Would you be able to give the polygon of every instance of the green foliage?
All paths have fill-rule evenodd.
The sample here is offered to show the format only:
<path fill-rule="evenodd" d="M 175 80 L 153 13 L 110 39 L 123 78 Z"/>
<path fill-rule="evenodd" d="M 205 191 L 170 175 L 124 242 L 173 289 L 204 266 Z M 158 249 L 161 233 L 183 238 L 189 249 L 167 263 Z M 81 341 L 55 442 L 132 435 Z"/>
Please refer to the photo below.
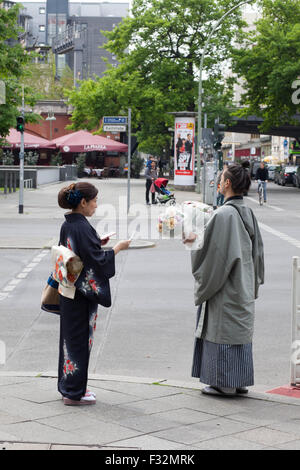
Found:
<path fill-rule="evenodd" d="M 31 151 L 27 151 L 29 152 L 25 152 L 24 159 L 26 165 L 31 166 L 35 166 L 37 163 L 39 158 L 39 154 L 37 152 Z"/>
<path fill-rule="evenodd" d="M 76 157 L 76 162 L 78 170 L 78 177 L 83 177 L 84 175 L 84 171 L 86 160 L 86 153 L 79 153 L 77 159 Z"/>
<path fill-rule="evenodd" d="M 261 127 L 261 131 L 267 132 L 271 127 L 293 122 L 293 115 L 300 110 L 299 104 L 293 103 L 292 98 L 293 90 L 292 85 L 299 76 L 300 68 L 300 4 L 298 0 L 264 0 L 260 2 L 262 15 L 256 24 L 256 30 L 241 35 L 241 46 L 234 51 L 233 70 L 244 80 L 243 87 L 245 92 L 242 98 L 242 104 L 244 108 L 240 115 L 256 115 L 264 118 L 264 123 Z"/>
<path fill-rule="evenodd" d="M 236 0 L 189 0 L 188 5 L 186 0 L 133 0 L 132 16 L 126 18 L 111 32 L 104 32 L 108 39 L 105 48 L 117 57 L 119 64 L 117 68 L 107 64 L 107 71 L 103 77 L 81 82 L 79 87 L 68 93 L 70 101 L 74 108 L 72 129 L 86 128 L 91 130 L 99 127 L 101 118 L 105 115 L 126 114 L 129 106 L 132 110 L 132 124 L 139 143 L 139 150 L 155 154 L 159 154 L 170 145 L 170 134 L 167 127 L 173 127 L 174 119 L 168 112 L 197 110 L 199 67 L 203 46 L 210 32 L 213 23 L 234 5 L 240 3 Z M 243 24 L 240 17 L 240 11 L 236 10 L 231 16 L 224 21 L 212 39 L 210 47 L 204 62 L 204 95 L 211 121 L 219 114 L 223 120 L 230 115 L 226 110 L 231 103 L 232 91 L 232 83 L 225 84 L 222 68 L 225 60 L 229 58 L 232 48 L 231 44 L 236 33 Z"/>
<path fill-rule="evenodd" d="M 16 126 L 16 118 L 20 113 L 19 109 L 21 105 L 22 95 L 22 83 L 25 78 L 25 70 L 26 66 L 32 59 L 32 55 L 28 53 L 18 41 L 18 36 L 21 31 L 17 23 L 20 6 L 18 3 L 7 10 L 0 8 L 0 79 L 4 81 L 6 85 L 6 104 L 0 105 L 0 143 L 9 132 L 9 129 Z M 29 87 L 25 87 L 25 103 L 32 107 L 36 99 Z M 35 119 L 35 116 L 26 116 L 27 121 Z"/>
<path fill-rule="evenodd" d="M 62 164 L 62 156 L 60 152 L 58 154 L 52 155 L 50 164 L 52 165 L 50 166 L 61 166 Z"/>
<path fill-rule="evenodd" d="M 131 171 L 131 176 L 134 178 L 139 178 L 141 172 L 144 167 L 144 159 L 140 158 L 137 152 L 135 152 L 133 156 L 131 158 L 131 163 L 130 167 Z"/>
<path fill-rule="evenodd" d="M 67 66 L 63 69 L 61 78 L 57 78 L 56 74 L 55 55 L 49 50 L 47 57 L 47 61 L 43 63 L 31 63 L 26 66 L 26 75 L 25 84 L 32 89 L 38 99 L 55 100 L 65 99 L 65 90 L 71 90 L 73 87 L 73 71 Z"/>
<path fill-rule="evenodd" d="M 14 165 L 14 156 L 12 152 L 10 151 L 2 151 L 0 155 L 0 161 L 2 165 L 6 165 L 11 166 L 9 165 Z"/>

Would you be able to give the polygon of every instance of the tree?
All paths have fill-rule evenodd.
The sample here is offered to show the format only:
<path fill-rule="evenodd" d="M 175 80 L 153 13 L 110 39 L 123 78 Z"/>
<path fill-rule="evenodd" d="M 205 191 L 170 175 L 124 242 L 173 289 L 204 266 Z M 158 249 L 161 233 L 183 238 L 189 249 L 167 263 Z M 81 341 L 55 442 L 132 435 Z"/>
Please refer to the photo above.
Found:
<path fill-rule="evenodd" d="M 299 75 L 300 67 L 300 4 L 298 0 L 261 0 L 261 18 L 257 21 L 255 30 L 241 35 L 241 46 L 233 52 L 233 69 L 239 77 L 244 80 L 243 84 L 244 92 L 241 103 L 244 108 L 239 114 L 243 116 L 252 115 L 263 117 L 264 122 L 260 130 L 266 133 L 271 127 L 293 122 L 293 117 L 300 109 L 297 91 L 300 87 Z"/>
<path fill-rule="evenodd" d="M 0 142 L 9 132 L 10 127 L 15 127 L 16 123 L 16 117 L 18 116 L 22 98 L 22 82 L 24 77 L 25 67 L 33 58 L 23 47 L 18 41 L 18 36 L 21 31 L 18 25 L 18 17 L 20 5 L 13 5 L 10 9 L 6 10 L 0 6 L 0 78 L 5 82 L 6 88 L 6 104 L 0 105 Z M 25 88 L 25 94 L 26 104 L 33 106 L 35 99 L 34 95 L 29 88 Z"/>
<path fill-rule="evenodd" d="M 139 142 L 139 149 L 153 153 L 160 154 L 163 148 L 169 146 L 170 138 L 168 127 L 173 126 L 174 118 L 167 113 L 177 111 L 195 111 L 197 107 L 199 64 L 204 44 L 214 22 L 220 18 L 226 11 L 239 2 L 238 0 L 189 0 L 188 5 L 186 0 L 133 0 L 132 16 L 126 18 L 111 32 L 104 32 L 108 39 L 105 48 L 117 57 L 119 63 L 118 67 L 108 66 L 104 77 L 81 82 L 79 88 L 69 93 L 70 101 L 74 108 L 72 129 L 84 128 L 93 129 L 98 128 L 101 117 L 106 114 L 126 114 L 129 106 L 132 110 L 133 127 Z M 225 60 L 230 56 L 233 40 L 238 29 L 244 24 L 240 17 L 240 12 L 236 10 L 232 15 L 223 22 L 211 42 L 211 46 L 204 63 L 206 75 L 204 86 L 206 96 L 210 97 L 206 107 L 212 123 L 218 111 L 223 121 L 226 108 L 232 97 L 231 83 L 226 85 L 222 68 Z M 214 108 L 214 114 L 210 113 Z"/>
<path fill-rule="evenodd" d="M 26 67 L 24 82 L 35 94 L 38 99 L 56 100 L 65 99 L 65 90 L 71 90 L 73 87 L 73 73 L 69 66 L 65 66 L 59 80 L 56 75 L 55 55 L 49 49 L 46 61 L 42 63 L 29 63 Z"/>

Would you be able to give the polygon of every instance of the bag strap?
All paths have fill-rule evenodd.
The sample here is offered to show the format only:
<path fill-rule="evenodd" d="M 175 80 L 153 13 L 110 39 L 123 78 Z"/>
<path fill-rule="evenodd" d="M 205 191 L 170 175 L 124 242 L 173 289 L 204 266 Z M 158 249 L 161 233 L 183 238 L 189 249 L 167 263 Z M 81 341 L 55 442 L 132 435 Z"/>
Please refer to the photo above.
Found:
<path fill-rule="evenodd" d="M 228 203 L 229 204 L 225 204 L 230 206 L 234 208 L 235 208 L 239 215 L 248 234 L 252 243 L 253 243 L 254 237 L 254 235 L 251 236 L 251 235 L 248 229 L 242 216 L 240 211 L 236 205 Z M 253 219 L 253 213 L 251 209 L 250 209 L 252 217 Z"/>

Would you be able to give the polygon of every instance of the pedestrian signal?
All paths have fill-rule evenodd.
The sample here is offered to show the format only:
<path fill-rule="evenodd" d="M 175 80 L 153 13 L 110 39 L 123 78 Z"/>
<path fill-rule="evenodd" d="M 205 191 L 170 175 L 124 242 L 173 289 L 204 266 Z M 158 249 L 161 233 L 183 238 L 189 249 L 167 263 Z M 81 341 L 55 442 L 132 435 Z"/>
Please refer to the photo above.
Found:
<path fill-rule="evenodd" d="M 213 146 L 215 150 L 220 150 L 222 146 L 222 141 L 224 138 L 226 125 L 222 124 L 216 122 L 214 128 L 214 142 Z"/>
<path fill-rule="evenodd" d="M 17 121 L 16 130 L 19 132 L 24 133 L 25 127 L 25 120 L 23 116 L 19 116 L 18 118 L 17 116 Z"/>

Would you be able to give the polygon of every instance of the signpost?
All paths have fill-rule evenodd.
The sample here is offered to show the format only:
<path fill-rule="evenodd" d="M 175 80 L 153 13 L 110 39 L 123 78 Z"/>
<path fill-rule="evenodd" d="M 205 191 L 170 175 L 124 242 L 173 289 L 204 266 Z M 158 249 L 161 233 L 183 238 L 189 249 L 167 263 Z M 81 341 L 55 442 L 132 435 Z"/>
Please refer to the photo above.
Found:
<path fill-rule="evenodd" d="M 103 117 L 103 125 L 122 125 L 122 124 L 126 126 L 127 124 L 127 116 L 107 116 Z"/>
<path fill-rule="evenodd" d="M 19 126 L 18 130 L 21 134 L 21 143 L 19 156 L 20 162 L 20 167 L 19 188 L 19 214 L 23 214 L 24 210 L 24 129 L 25 131 L 24 126 L 25 121 L 24 116 L 25 112 L 24 97 L 24 85 L 22 85 L 22 104 L 21 117 L 23 120 L 23 128 L 19 123 L 17 119 L 17 128 L 19 124 Z"/>
<path fill-rule="evenodd" d="M 126 125 L 113 125 L 109 124 L 107 125 L 103 125 L 103 130 L 106 132 L 126 132 Z"/>
<path fill-rule="evenodd" d="M 126 132 L 128 127 L 128 172 L 127 205 L 127 213 L 129 213 L 130 205 L 130 179 L 131 175 L 130 171 L 131 163 L 131 108 L 128 109 L 128 116 L 103 116 L 103 130 L 106 132 Z"/>

